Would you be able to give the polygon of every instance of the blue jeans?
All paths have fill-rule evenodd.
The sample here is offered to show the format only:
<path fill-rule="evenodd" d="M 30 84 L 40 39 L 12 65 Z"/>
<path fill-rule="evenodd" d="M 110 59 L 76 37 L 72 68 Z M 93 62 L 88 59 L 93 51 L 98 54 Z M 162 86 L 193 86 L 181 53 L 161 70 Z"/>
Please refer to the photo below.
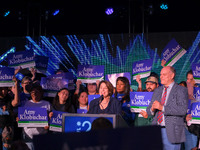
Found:
<path fill-rule="evenodd" d="M 181 146 L 181 144 L 173 144 L 169 142 L 166 131 L 166 128 L 161 128 L 162 139 L 163 145 L 163 150 L 180 150 Z"/>
<path fill-rule="evenodd" d="M 196 147 L 198 138 L 197 137 L 197 136 L 191 133 L 185 128 L 186 140 L 184 143 L 185 149 L 186 150 L 190 150 L 195 147 Z"/>

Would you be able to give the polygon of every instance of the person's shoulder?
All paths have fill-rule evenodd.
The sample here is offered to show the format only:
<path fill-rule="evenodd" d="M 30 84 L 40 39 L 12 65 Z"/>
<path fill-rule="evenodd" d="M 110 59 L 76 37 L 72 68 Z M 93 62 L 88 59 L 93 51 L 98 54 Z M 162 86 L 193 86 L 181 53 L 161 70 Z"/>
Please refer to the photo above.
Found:
<path fill-rule="evenodd" d="M 110 97 L 110 101 L 114 103 L 120 103 L 120 102 L 117 98 L 113 97 Z"/>
<path fill-rule="evenodd" d="M 50 102 L 46 100 L 41 100 L 40 103 L 47 104 L 49 104 L 50 106 Z"/>
<path fill-rule="evenodd" d="M 91 100 L 90 105 L 94 104 L 99 102 L 100 98 L 96 98 L 96 99 Z"/>
<path fill-rule="evenodd" d="M 181 86 L 176 83 L 175 84 L 176 88 L 179 90 L 187 91 L 187 88 L 183 86 Z"/>

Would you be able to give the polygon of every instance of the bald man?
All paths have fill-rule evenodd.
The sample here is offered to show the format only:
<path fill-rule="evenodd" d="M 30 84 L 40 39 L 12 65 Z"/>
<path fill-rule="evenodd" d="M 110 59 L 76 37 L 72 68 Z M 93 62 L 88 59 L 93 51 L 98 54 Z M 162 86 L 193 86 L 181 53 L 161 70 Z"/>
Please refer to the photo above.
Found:
<path fill-rule="evenodd" d="M 163 143 L 163 149 L 166 150 L 180 150 L 181 144 L 181 143 L 185 141 L 184 115 L 185 116 L 186 115 L 188 102 L 188 95 L 187 88 L 177 85 L 174 80 L 175 78 L 176 72 L 174 68 L 170 66 L 163 67 L 160 73 L 160 78 L 162 86 L 159 87 L 155 89 L 152 97 L 150 105 L 147 107 L 147 111 L 148 115 L 153 115 L 154 117 L 152 124 L 161 126 L 162 139 Z"/>

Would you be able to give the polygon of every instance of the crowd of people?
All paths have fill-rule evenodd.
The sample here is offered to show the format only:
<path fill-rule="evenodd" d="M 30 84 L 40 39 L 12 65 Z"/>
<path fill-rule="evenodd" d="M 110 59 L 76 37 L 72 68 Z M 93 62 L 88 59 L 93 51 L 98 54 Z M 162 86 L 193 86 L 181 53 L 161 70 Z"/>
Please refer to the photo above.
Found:
<path fill-rule="evenodd" d="M 12 87 L 0 87 L 0 105 L 3 113 L 0 116 L 0 125 L 1 145 L 0 149 L 6 150 L 16 148 L 17 143 L 26 149 L 34 150 L 33 139 L 34 135 L 49 133 L 49 126 L 41 127 L 24 127 L 22 128 L 18 127 L 18 107 L 35 107 L 44 108 L 48 111 L 49 120 L 53 115 L 52 110 L 70 113 L 77 113 L 77 109 L 82 109 L 87 110 L 87 113 L 92 114 L 120 114 L 130 127 L 139 126 L 159 125 L 161 127 L 163 146 L 165 150 L 181 150 L 198 149 L 199 137 L 199 125 L 190 124 L 188 123 L 191 118 L 191 114 L 187 114 L 188 106 L 188 100 L 190 99 L 194 104 L 196 101 L 193 95 L 193 88 L 198 85 L 195 84 L 192 71 L 188 71 L 186 75 L 186 80 L 179 83 L 180 84 L 175 83 L 176 70 L 170 66 L 163 67 L 160 73 L 160 79 L 157 74 L 152 72 L 145 82 L 145 88 L 142 87 L 142 82 L 139 74 L 136 78 L 138 85 L 137 92 L 154 92 L 150 103 L 146 110 L 143 110 L 139 113 L 131 112 L 130 105 L 130 92 L 134 90 L 130 88 L 129 80 L 125 77 L 118 77 L 116 80 L 116 88 L 108 80 L 97 81 L 94 83 L 88 83 L 84 87 L 80 80 L 76 80 L 76 89 L 72 91 L 66 88 L 62 88 L 57 92 L 55 97 L 51 98 L 43 96 L 44 92 L 39 80 L 35 78 L 35 72 L 32 70 L 32 76 L 26 76 L 20 81 L 14 77 L 15 85 Z M 100 97 L 93 100 L 88 105 L 88 95 L 96 95 L 98 93 Z M 108 123 L 110 129 L 113 126 Z"/>

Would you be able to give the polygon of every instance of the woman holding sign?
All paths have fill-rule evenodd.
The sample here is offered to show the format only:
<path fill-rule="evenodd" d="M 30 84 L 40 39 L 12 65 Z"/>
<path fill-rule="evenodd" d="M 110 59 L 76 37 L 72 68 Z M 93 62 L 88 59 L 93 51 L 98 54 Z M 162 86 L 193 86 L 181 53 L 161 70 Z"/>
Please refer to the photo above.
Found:
<path fill-rule="evenodd" d="M 108 81 L 104 80 L 99 83 L 99 93 L 101 96 L 99 98 L 95 99 L 90 102 L 89 109 L 88 113 L 91 114 L 121 114 L 121 104 L 116 98 L 112 97 L 114 88 L 113 89 L 113 85 Z"/>
<path fill-rule="evenodd" d="M 122 116 L 125 121 L 126 121 L 129 126 L 132 126 L 134 122 L 135 117 L 135 113 L 132 113 L 130 110 L 130 87 L 129 80 L 125 77 L 118 77 L 116 81 L 116 86 L 115 97 L 121 102 L 122 106 Z"/>

